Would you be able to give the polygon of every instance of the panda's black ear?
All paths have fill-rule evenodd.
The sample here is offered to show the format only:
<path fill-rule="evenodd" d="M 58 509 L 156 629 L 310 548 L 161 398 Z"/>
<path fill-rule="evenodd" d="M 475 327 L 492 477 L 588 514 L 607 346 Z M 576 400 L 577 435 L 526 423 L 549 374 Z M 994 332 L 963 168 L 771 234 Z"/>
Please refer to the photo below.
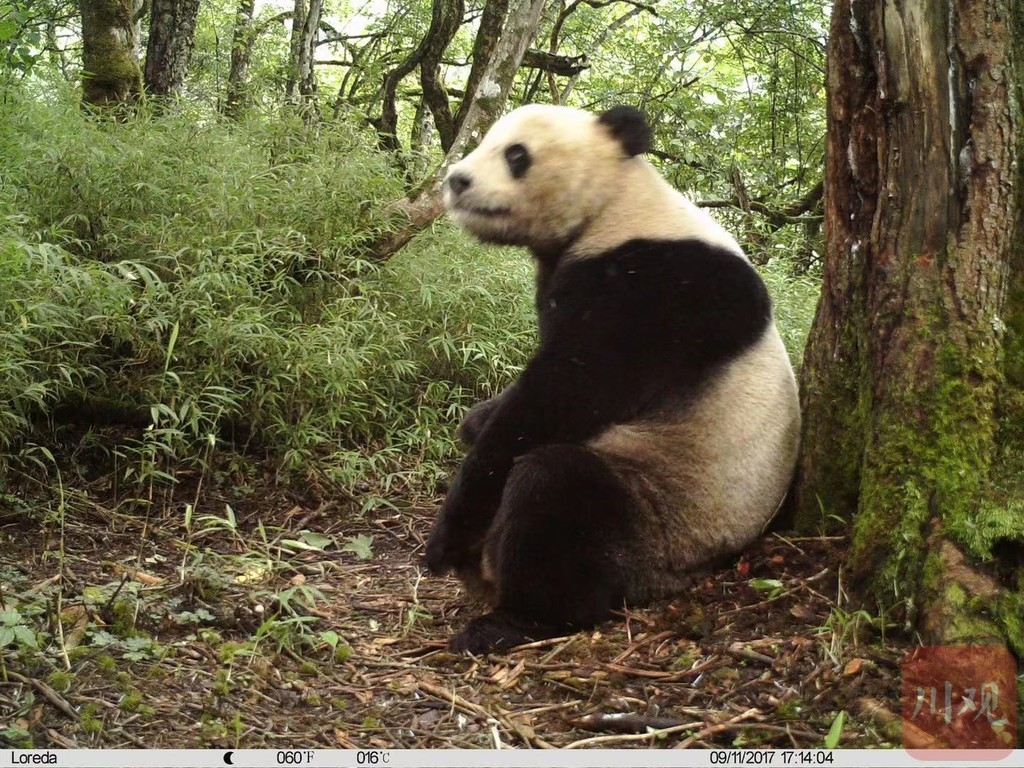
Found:
<path fill-rule="evenodd" d="M 629 156 L 635 156 L 650 151 L 652 140 L 652 131 L 647 122 L 645 115 L 639 110 L 630 106 L 621 105 L 610 108 L 599 116 L 599 123 L 606 126 L 619 141 Z"/>

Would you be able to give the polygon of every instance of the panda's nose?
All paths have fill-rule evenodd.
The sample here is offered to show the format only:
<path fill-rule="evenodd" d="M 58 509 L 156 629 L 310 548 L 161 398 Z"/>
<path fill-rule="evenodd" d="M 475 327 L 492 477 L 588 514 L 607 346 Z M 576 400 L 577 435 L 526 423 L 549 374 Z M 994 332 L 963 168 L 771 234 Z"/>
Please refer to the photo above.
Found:
<path fill-rule="evenodd" d="M 463 193 L 471 186 L 471 179 L 465 174 L 456 172 L 448 175 L 445 182 L 452 193 L 456 198 Z"/>

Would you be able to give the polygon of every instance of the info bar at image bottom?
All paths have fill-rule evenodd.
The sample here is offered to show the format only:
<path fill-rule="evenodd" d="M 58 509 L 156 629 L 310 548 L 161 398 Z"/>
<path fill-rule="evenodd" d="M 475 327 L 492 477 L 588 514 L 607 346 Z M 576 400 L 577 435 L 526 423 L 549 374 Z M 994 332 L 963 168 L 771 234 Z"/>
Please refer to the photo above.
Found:
<path fill-rule="evenodd" d="M 285 766 L 308 766 L 314 768 L 616 768 L 703 768 L 712 766 L 798 768 L 805 766 L 821 766 L 829 768 L 873 768 L 881 765 L 894 767 L 913 766 L 941 768 L 977 768 L 981 766 L 1024 766 L 1024 750 L 894 750 L 756 749 L 677 750 L 665 749 L 520 750 L 397 750 L 377 749 L 355 750 L 293 749 L 279 750 L 82 750 L 8 750 L 0 752 L 0 767 L 61 766 L 68 768 L 221 768 L 226 765 L 244 768 L 267 768 Z"/>

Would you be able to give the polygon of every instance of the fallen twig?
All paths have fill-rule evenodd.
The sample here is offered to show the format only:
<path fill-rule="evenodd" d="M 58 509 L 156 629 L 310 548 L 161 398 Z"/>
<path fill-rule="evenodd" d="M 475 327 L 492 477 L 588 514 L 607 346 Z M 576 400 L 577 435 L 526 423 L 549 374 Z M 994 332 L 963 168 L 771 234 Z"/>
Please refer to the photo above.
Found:
<path fill-rule="evenodd" d="M 751 708 L 730 719 L 723 722 L 705 727 L 699 732 L 677 744 L 674 748 L 679 749 L 686 749 L 707 737 L 723 731 L 731 730 L 744 720 L 750 719 L 760 714 L 760 710 L 756 708 Z"/>
<path fill-rule="evenodd" d="M 599 713 L 588 714 L 572 720 L 573 724 L 581 728 L 594 731 L 607 731 L 621 733 L 645 733 L 651 730 L 662 730 L 668 728 L 673 728 L 686 723 L 676 718 L 643 715 L 638 713 Z"/>
<path fill-rule="evenodd" d="M 27 677 L 8 669 L 7 673 L 8 677 L 16 681 L 33 687 L 65 715 L 76 722 L 79 720 L 79 714 L 57 691 L 47 684 L 34 678 Z"/>
<path fill-rule="evenodd" d="M 703 721 L 688 722 L 661 729 L 651 730 L 645 733 L 627 734 L 620 734 L 592 737 L 572 742 L 564 747 L 564 749 L 573 749 L 596 744 L 606 744 L 614 742 L 621 743 L 661 738 L 670 734 L 693 729 L 703 725 Z"/>

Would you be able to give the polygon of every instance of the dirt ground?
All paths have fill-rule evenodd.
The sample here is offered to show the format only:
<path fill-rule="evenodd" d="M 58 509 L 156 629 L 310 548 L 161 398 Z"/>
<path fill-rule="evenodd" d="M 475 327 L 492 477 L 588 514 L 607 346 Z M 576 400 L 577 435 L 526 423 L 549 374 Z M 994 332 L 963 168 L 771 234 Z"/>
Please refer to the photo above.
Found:
<path fill-rule="evenodd" d="M 22 627 L 5 648 L 0 675 L 0 743 L 34 747 L 451 748 L 817 746 L 870 747 L 899 746 L 899 664 L 907 644 L 868 613 L 848 607 L 842 588 L 843 539 L 769 536 L 719 572 L 700 578 L 689 593 L 642 610 L 632 610 L 594 630 L 478 659 L 446 652 L 446 638 L 475 614 L 456 581 L 427 576 L 419 561 L 434 510 L 428 502 L 351 513 L 344 504 L 249 488 L 244 495 L 194 488 L 150 500 L 151 505 L 103 503 L 111 488 L 98 482 L 41 505 L 26 504 L 23 496 L 0 496 L 0 628 Z"/>

